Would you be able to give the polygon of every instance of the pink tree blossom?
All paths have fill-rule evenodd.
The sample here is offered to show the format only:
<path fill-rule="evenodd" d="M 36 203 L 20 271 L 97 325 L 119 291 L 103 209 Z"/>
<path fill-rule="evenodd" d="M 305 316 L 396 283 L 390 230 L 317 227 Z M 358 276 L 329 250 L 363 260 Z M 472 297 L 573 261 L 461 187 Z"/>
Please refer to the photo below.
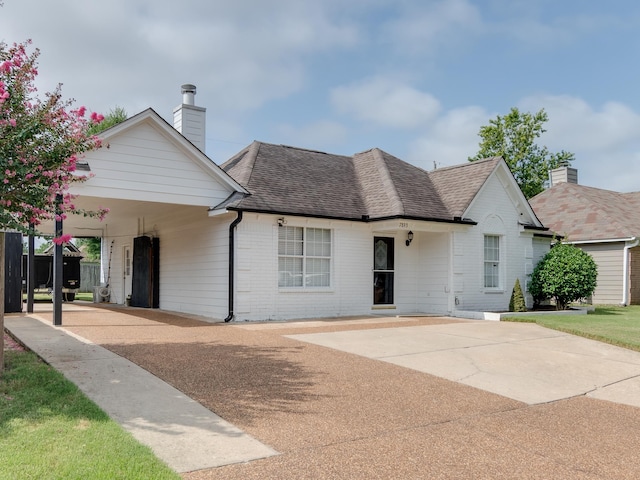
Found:
<path fill-rule="evenodd" d="M 90 120 L 85 118 L 86 107 L 68 111 L 72 102 L 62 100 L 60 86 L 40 99 L 36 95 L 35 79 L 38 73 L 37 68 L 38 50 L 26 52 L 32 42 L 28 41 L 10 46 L 0 42 L 0 333 L 4 330 L 4 230 L 12 230 L 33 233 L 40 223 L 72 214 L 80 214 L 103 218 L 107 210 L 85 211 L 76 209 L 73 195 L 67 192 L 72 184 L 85 181 L 86 177 L 74 174 L 78 157 L 86 152 L 100 147 L 99 139 L 89 133 L 88 129 L 101 121 L 101 116 L 92 114 Z M 70 240 L 70 235 L 60 235 L 53 241 L 59 245 Z M 3 336 L 0 335 L 0 376 L 3 368 Z M 55 201 L 61 195 L 62 202 Z"/>
<path fill-rule="evenodd" d="M 87 132 L 91 126 L 103 120 L 103 116 L 94 112 L 86 119 L 86 107 L 71 109 L 72 101 L 63 101 L 59 85 L 54 91 L 45 94 L 43 99 L 37 98 L 34 84 L 37 73 L 38 48 L 28 54 L 31 41 L 10 46 L 0 43 L 0 229 L 10 229 L 26 232 L 45 221 L 54 220 L 57 214 L 64 218 L 70 213 L 103 218 L 107 209 L 102 209 L 95 212 L 76 209 L 73 196 L 68 190 L 73 184 L 85 181 L 88 177 L 75 174 L 77 161 L 86 152 L 100 147 L 100 140 Z M 62 194 L 63 202 L 58 207 L 55 200 L 57 194 Z M 62 209 L 62 213 L 57 212 L 57 208 Z"/>

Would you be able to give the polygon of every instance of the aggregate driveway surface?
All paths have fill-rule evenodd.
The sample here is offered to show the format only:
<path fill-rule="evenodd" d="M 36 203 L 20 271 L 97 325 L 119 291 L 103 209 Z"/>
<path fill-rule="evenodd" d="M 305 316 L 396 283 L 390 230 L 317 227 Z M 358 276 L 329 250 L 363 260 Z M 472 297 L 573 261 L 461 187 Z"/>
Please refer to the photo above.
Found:
<path fill-rule="evenodd" d="M 640 478 L 640 409 L 634 406 L 592 398 L 582 393 L 598 388 L 605 374 L 596 368 L 594 384 L 587 379 L 577 395 L 563 391 L 561 383 L 548 389 L 556 391 L 549 401 L 542 397 L 514 399 L 520 394 L 505 392 L 496 393 L 460 383 L 481 375 L 492 342 L 486 338 L 459 339 L 465 335 L 447 333 L 448 329 L 479 328 L 484 322 L 464 322 L 443 318 L 406 318 L 334 320 L 272 324 L 210 324 L 160 311 L 133 309 L 95 308 L 64 312 L 64 328 L 130 360 L 158 376 L 242 430 L 281 454 L 250 462 L 184 473 L 184 479 L 341 479 L 548 478 L 607 479 Z M 511 334 L 503 381 L 529 364 L 516 356 L 519 350 L 530 357 L 547 339 L 566 355 L 563 364 L 548 369 L 567 370 L 571 354 L 584 365 L 590 355 L 619 368 L 623 397 L 632 398 L 636 389 L 632 379 L 639 364 L 624 350 L 612 348 L 603 358 L 597 354 L 571 351 L 578 348 L 571 338 L 546 330 L 532 335 L 533 329 Z M 456 382 L 428 373 L 431 367 L 416 369 L 414 363 L 450 365 L 454 358 L 443 354 L 447 349 L 420 350 L 421 338 L 441 336 L 466 355 L 467 362 L 450 369 Z M 407 352 L 383 340 L 400 334 L 395 327 L 408 329 Z M 531 362 L 545 361 L 539 350 Z M 499 323 L 489 328 L 511 328 L 509 324 Z M 414 355 L 413 365 L 402 366 Z M 543 382 L 533 390 L 546 390 Z M 358 340 L 369 335 L 369 341 Z"/>

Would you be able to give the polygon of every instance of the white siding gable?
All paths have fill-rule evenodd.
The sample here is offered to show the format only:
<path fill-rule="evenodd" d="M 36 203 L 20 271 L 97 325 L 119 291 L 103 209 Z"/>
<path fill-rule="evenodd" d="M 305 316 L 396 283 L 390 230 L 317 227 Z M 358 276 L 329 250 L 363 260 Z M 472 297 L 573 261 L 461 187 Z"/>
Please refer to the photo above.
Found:
<path fill-rule="evenodd" d="M 85 158 L 91 169 L 92 177 L 85 183 L 74 187 L 73 192 L 85 196 L 129 200 L 134 200 L 209 207 L 214 206 L 226 198 L 235 190 L 241 190 L 223 171 L 164 122 L 149 114 L 141 120 L 121 128 L 109 133 L 105 137 L 102 148 L 87 154 Z"/>

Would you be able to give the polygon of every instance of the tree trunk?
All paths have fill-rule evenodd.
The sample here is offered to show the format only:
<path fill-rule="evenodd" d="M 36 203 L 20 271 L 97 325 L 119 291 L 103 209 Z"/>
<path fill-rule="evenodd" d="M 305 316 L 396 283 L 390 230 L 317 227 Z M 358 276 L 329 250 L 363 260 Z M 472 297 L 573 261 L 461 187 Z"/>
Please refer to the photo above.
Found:
<path fill-rule="evenodd" d="M 4 369 L 4 329 L 5 289 L 5 231 L 0 231 L 0 376 L 2 376 Z"/>

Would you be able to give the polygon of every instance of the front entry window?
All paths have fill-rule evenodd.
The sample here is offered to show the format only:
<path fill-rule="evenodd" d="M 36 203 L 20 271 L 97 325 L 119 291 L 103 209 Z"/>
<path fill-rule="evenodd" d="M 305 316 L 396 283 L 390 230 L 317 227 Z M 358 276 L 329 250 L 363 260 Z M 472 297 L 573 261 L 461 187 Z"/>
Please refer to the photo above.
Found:
<path fill-rule="evenodd" d="M 374 237 L 374 268 L 373 272 L 374 276 L 373 295 L 374 301 L 374 305 L 392 305 L 394 302 L 394 239 L 389 237 Z"/>

